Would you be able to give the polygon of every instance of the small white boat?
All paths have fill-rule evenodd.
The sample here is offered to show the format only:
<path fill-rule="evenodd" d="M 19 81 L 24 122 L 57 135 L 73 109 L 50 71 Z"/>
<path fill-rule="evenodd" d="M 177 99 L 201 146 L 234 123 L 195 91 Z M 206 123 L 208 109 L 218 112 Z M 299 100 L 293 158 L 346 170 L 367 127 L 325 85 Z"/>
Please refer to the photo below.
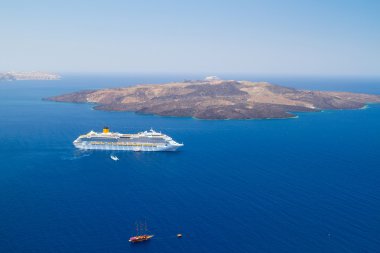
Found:
<path fill-rule="evenodd" d="M 115 161 L 118 161 L 119 159 L 117 156 L 111 155 L 110 158 Z"/>

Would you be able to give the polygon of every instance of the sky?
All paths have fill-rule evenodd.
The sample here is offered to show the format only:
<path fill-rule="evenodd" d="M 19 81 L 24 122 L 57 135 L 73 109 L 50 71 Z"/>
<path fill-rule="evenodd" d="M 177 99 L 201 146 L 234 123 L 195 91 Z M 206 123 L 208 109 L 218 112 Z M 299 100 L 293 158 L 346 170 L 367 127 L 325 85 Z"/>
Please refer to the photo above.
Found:
<path fill-rule="evenodd" d="M 375 0 L 232 0 L 228 1 L 220 0 L 187 1 L 173 0 L 143 0 L 138 1 L 120 0 L 62 0 L 56 1 L 32 0 L 0 0 L 0 71 L 51 71 L 61 73 L 204 73 L 212 74 L 227 73 L 294 75 L 335 75 L 380 76 L 380 0 Z"/>

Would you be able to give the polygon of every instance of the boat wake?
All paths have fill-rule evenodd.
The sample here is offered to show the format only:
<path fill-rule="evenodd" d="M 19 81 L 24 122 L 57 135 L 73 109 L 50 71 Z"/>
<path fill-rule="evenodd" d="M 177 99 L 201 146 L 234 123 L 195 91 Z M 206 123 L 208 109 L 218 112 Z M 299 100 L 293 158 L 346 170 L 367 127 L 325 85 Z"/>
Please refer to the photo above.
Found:
<path fill-rule="evenodd" d="M 83 152 L 84 151 L 77 150 L 75 153 L 70 156 L 63 157 L 62 159 L 64 160 L 68 160 L 72 161 L 73 160 L 77 160 L 87 157 L 91 155 L 91 153 L 87 151 Z"/>

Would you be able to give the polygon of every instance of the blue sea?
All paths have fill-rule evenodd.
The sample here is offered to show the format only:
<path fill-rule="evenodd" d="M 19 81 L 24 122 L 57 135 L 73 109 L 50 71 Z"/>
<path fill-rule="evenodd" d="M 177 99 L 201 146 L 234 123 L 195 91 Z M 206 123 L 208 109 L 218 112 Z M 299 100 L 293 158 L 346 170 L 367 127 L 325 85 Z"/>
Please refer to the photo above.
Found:
<path fill-rule="evenodd" d="M 0 253 L 91 253 L 158 252 L 162 253 L 195 252 L 220 252 L 305 253 L 380 252 L 380 105 L 371 105 L 365 110 L 326 111 L 319 113 L 299 113 L 298 119 L 272 120 L 231 120 L 215 121 L 133 114 L 129 112 L 108 112 L 92 110 L 92 105 L 48 102 L 40 100 L 44 97 L 85 89 L 125 86 L 142 83 L 157 83 L 195 78 L 197 76 L 119 75 L 68 75 L 59 81 L 34 81 L 0 82 Z M 110 152 L 104 151 L 84 152 L 75 149 L 72 143 L 77 136 L 91 130 L 100 131 L 103 126 L 109 126 L 112 131 L 135 132 L 152 128 L 163 132 L 186 145 L 178 152 Z M 338 90 L 380 94 L 380 79 L 245 76 L 222 76 L 227 78 L 267 81 L 303 89 Z M 147 223 L 149 231 L 156 236 L 149 242 L 133 245 L 128 242 L 129 237 L 135 234 L 136 223 Z M 121 159 L 116 162 L 109 158 L 112 153 Z M 182 233 L 184 238 L 176 239 L 176 233 Z"/>

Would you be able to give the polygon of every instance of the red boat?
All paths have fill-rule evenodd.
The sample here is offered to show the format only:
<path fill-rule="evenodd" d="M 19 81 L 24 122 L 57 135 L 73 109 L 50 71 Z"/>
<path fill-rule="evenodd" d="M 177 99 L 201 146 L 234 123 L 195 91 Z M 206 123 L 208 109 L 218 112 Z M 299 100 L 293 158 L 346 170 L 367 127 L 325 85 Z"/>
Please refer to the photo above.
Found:
<path fill-rule="evenodd" d="M 145 222 L 145 226 L 140 224 L 136 224 L 136 229 L 137 235 L 135 236 L 130 237 L 129 242 L 134 243 L 142 242 L 150 240 L 154 235 L 145 234 L 146 233 L 147 231 L 147 227 Z M 145 233 L 143 234 L 139 234 L 142 232 Z"/>
<path fill-rule="evenodd" d="M 136 236 L 130 237 L 129 242 L 134 243 L 142 242 L 150 240 L 154 235 L 138 235 L 140 236 Z"/>

